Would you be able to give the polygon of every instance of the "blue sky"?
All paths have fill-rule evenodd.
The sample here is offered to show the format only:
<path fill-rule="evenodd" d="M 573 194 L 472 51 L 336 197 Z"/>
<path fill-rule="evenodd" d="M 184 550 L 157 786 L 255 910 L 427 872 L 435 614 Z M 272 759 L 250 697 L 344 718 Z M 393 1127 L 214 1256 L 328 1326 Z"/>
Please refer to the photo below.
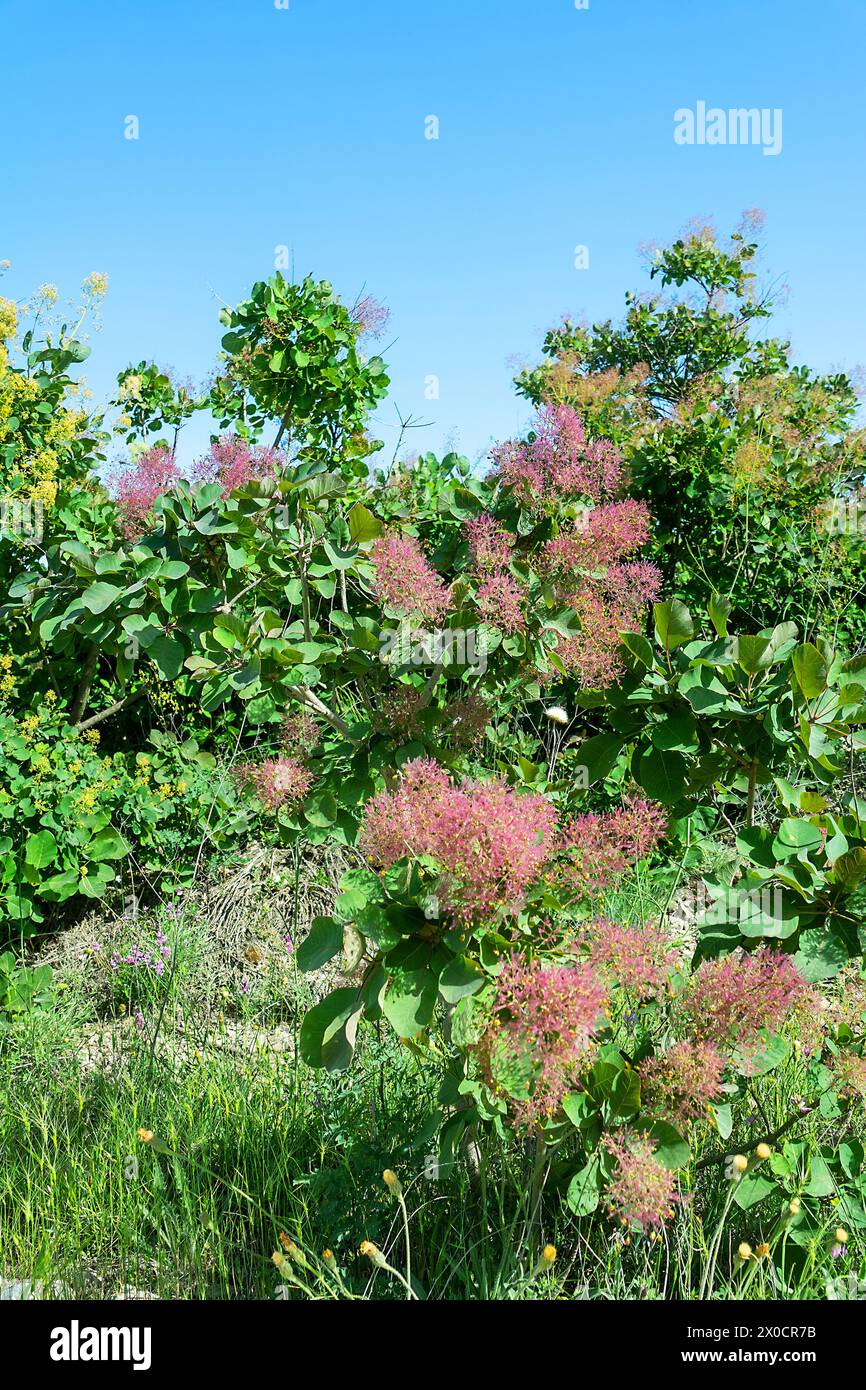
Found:
<path fill-rule="evenodd" d="M 107 272 L 111 287 L 86 374 L 97 398 L 105 399 L 119 367 L 145 356 L 200 380 L 211 370 L 219 344 L 218 308 L 273 271 L 275 246 L 291 246 L 296 270 L 329 279 L 349 299 L 363 287 L 390 306 L 392 395 L 376 416 L 380 434 L 393 445 L 394 407 L 432 422 L 409 441 L 414 448 L 456 447 L 474 457 L 527 422 L 527 407 L 512 392 L 513 359 L 536 360 L 544 330 L 566 310 L 591 318 L 621 315 L 625 288 L 645 285 L 638 243 L 670 239 L 695 214 L 729 231 L 746 206 L 766 209 L 765 265 L 792 285 L 790 298 L 775 327 L 792 338 L 796 357 L 818 368 L 850 367 L 866 359 L 861 334 L 866 312 L 863 270 L 866 6 L 859 0 L 595 0 L 578 10 L 574 0 L 290 0 L 286 10 L 269 0 L 81 0 L 0 0 L 3 81 L 0 87 L 0 256 L 13 262 L 1 291 L 20 299 L 45 280 L 69 296 L 92 269 Z M 753 145 L 683 146 L 674 143 L 674 112 L 703 100 L 708 106 L 782 109 L 784 147 L 776 157 Z M 574 269 L 575 246 L 589 247 L 589 270 Z M 207 437 L 203 420 L 185 446 L 194 453 Z M 439 140 L 425 140 L 425 117 L 439 117 Z M 138 141 L 123 138 L 129 114 L 141 122 Z M 439 377 L 439 400 L 425 400 L 425 378 Z"/>

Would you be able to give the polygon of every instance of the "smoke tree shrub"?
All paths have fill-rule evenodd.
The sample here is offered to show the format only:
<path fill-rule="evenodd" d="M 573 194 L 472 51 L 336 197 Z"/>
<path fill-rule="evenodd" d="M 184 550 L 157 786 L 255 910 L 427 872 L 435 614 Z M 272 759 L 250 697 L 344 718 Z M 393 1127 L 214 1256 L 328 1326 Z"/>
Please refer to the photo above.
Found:
<path fill-rule="evenodd" d="M 866 616 L 860 579 L 863 563 L 863 525 L 838 523 L 849 500 L 858 506 L 864 470 L 864 438 L 857 419 L 857 387 L 854 377 L 840 372 L 822 375 L 790 363 L 790 343 L 759 334 L 783 294 L 778 285 L 759 286 L 761 212 L 752 208 L 727 241 L 708 223 L 693 222 L 672 245 L 646 248 L 652 291 L 627 294 L 623 322 L 578 323 L 568 316 L 545 335 L 542 364 L 521 372 L 516 386 L 533 404 L 551 409 L 576 408 L 594 432 L 612 439 L 627 467 L 634 495 L 649 502 L 655 520 L 651 558 L 662 569 L 666 591 L 702 609 L 714 590 L 729 599 L 737 627 L 758 629 L 786 620 L 797 622 L 804 637 L 824 636 L 856 651 L 866 636 Z"/>

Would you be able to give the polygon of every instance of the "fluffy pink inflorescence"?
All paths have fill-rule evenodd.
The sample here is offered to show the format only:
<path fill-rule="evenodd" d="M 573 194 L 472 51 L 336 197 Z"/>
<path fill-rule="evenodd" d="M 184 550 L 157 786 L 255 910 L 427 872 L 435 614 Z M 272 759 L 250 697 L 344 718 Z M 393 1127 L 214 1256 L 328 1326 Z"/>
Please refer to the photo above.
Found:
<path fill-rule="evenodd" d="M 181 475 L 173 453 L 159 444 L 140 453 L 135 460 L 112 478 L 111 482 L 121 516 L 121 522 L 125 536 L 132 541 L 139 538 L 148 527 L 153 507 L 158 498 L 170 492 Z"/>
<path fill-rule="evenodd" d="M 513 1101 L 519 1123 L 542 1122 L 558 1110 L 565 1095 L 576 1087 L 579 1068 L 585 1063 L 597 1030 L 605 1024 L 606 986 L 587 963 L 569 967 L 550 965 L 538 960 L 529 963 L 515 953 L 503 966 L 497 980 L 493 1022 L 479 1045 L 482 1067 L 494 1081 L 514 1071 L 521 1077 L 529 1095 Z"/>
<path fill-rule="evenodd" d="M 272 477 L 282 461 L 282 456 L 272 449 L 260 446 L 251 445 L 239 436 L 230 433 L 211 442 L 210 451 L 193 465 L 193 478 L 195 482 L 204 483 L 219 482 L 224 496 L 228 496 L 236 489 L 251 481 Z"/>
<path fill-rule="evenodd" d="M 440 621 L 451 605 L 451 590 L 429 564 L 417 540 L 413 537 L 390 531 L 377 539 L 371 547 L 371 557 L 375 566 L 374 587 L 380 598 L 394 610 L 405 615 L 416 614 L 433 621 Z"/>
<path fill-rule="evenodd" d="M 650 530 L 650 514 L 646 503 L 631 498 L 620 501 L 602 504 L 587 512 L 579 523 L 548 541 L 543 551 L 543 568 L 553 576 L 563 576 L 586 570 L 593 571 L 620 561 L 636 553 L 648 541 Z"/>
<path fill-rule="evenodd" d="M 584 927 L 584 939 L 589 945 L 589 960 L 602 976 L 616 982 L 624 990 L 640 999 L 650 998 L 666 988 L 670 975 L 676 964 L 677 958 L 660 932 L 652 923 L 628 926 L 606 919 L 596 919 Z"/>
<path fill-rule="evenodd" d="M 272 758 L 258 764 L 246 764 L 238 767 L 236 775 L 240 781 L 253 787 L 260 801 L 272 814 L 284 805 L 290 809 L 304 801 L 314 781 L 313 774 L 299 757 L 289 756 Z"/>
<path fill-rule="evenodd" d="M 487 513 L 467 522 L 465 527 L 469 545 L 472 572 L 477 580 L 476 607 L 481 620 L 509 634 L 514 634 L 525 630 L 526 620 L 523 608 L 525 592 L 510 571 L 510 563 L 513 546 L 512 537 Z"/>
<path fill-rule="evenodd" d="M 639 1066 L 642 1102 L 654 1113 L 675 1123 L 686 1124 L 706 1117 L 709 1107 L 720 1095 L 726 1060 L 712 1043 L 687 1040 L 676 1043 L 661 1055 L 647 1060 Z"/>
<path fill-rule="evenodd" d="M 666 1220 L 673 1216 L 677 1200 L 675 1175 L 663 1166 L 655 1155 L 652 1142 L 644 1136 L 622 1137 L 608 1134 L 602 1142 L 617 1162 L 617 1169 L 608 1187 L 607 1196 L 612 1211 L 625 1226 L 638 1228 L 644 1233 L 661 1227 Z"/>
<path fill-rule="evenodd" d="M 611 442 L 588 439 L 581 418 L 572 407 L 566 405 L 544 406 L 537 414 L 530 441 L 509 441 L 491 451 L 495 469 L 504 486 L 511 488 L 517 499 L 526 507 L 537 507 L 548 501 L 582 498 L 598 501 L 603 495 L 614 493 L 622 480 L 622 456 Z"/>
<path fill-rule="evenodd" d="M 481 584 L 476 593 L 476 606 L 478 614 L 482 621 L 509 634 L 515 634 L 525 630 L 526 620 L 523 609 L 524 591 L 511 574 L 504 570 L 490 575 Z"/>
<path fill-rule="evenodd" d="M 640 627 L 645 605 L 659 597 L 662 576 L 655 566 L 643 561 L 611 565 L 603 576 L 585 580 L 577 591 L 563 597 L 579 618 L 581 631 L 573 637 L 559 643 L 558 654 L 569 673 L 578 676 L 584 687 L 603 689 L 610 685 L 622 674 L 623 666 L 619 652 L 620 634 Z"/>
<path fill-rule="evenodd" d="M 368 337 L 374 340 L 382 336 L 390 321 L 391 315 L 389 308 L 369 295 L 365 295 L 360 298 L 353 311 L 353 320 L 357 328 L 359 337 Z"/>
<path fill-rule="evenodd" d="M 321 740 L 321 729 L 311 714 L 306 709 L 285 715 L 281 726 L 280 741 L 283 749 L 289 754 L 303 759 L 317 747 Z"/>
<path fill-rule="evenodd" d="M 667 818 L 662 806 L 631 795 L 626 798 L 623 806 L 609 813 L 589 813 L 576 817 L 564 830 L 562 842 L 566 857 L 567 875 L 579 887 L 592 894 L 604 890 L 631 866 L 649 855 L 666 834 Z"/>
<path fill-rule="evenodd" d="M 452 783 L 446 771 L 432 759 L 417 759 L 404 766 L 397 789 L 378 793 L 367 805 L 359 846 L 372 862 L 387 868 L 404 858 L 432 855 L 444 872 L 438 891 L 441 906 L 453 916 L 465 922 L 484 920 L 499 910 L 514 911 L 554 850 L 555 810 L 543 796 L 515 792 L 501 781 Z"/>
<path fill-rule="evenodd" d="M 508 568 L 513 550 L 513 537 L 490 515 L 486 513 L 466 521 L 465 527 L 473 569 L 476 573 L 493 572 Z"/>
<path fill-rule="evenodd" d="M 799 973 L 791 956 L 764 945 L 749 954 L 739 949 L 721 958 L 704 961 L 691 978 L 689 987 L 682 999 L 681 1007 L 697 1039 L 720 1046 L 754 1047 L 763 1029 L 774 1030 L 781 1026 L 791 1013 L 814 998 L 814 990 Z"/>

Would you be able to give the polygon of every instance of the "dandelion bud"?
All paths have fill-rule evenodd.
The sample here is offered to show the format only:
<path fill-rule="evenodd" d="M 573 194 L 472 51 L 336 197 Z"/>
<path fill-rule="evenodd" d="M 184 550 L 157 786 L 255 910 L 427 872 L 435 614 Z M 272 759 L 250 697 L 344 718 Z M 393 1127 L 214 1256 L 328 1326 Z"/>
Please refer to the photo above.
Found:
<path fill-rule="evenodd" d="M 744 1155 L 738 1154 L 732 1158 L 732 1166 L 735 1172 L 740 1173 L 745 1172 L 748 1166 L 748 1160 Z"/>
<path fill-rule="evenodd" d="M 768 1243 L 762 1243 L 757 1246 L 755 1251 L 756 1257 L 760 1259 L 768 1256 L 770 1252 L 770 1247 Z"/>
<path fill-rule="evenodd" d="M 834 1239 L 837 1244 L 844 1245 L 849 1241 L 848 1233 L 844 1228 L 838 1227 L 834 1234 Z"/>
<path fill-rule="evenodd" d="M 385 1169 L 382 1175 L 385 1184 L 394 1198 L 397 1199 L 402 1195 L 402 1186 L 396 1174 L 391 1169 Z"/>
<path fill-rule="evenodd" d="M 137 1135 L 140 1141 L 144 1143 L 150 1143 L 154 1137 L 154 1133 L 148 1129 L 142 1128 L 137 1129 Z"/>
<path fill-rule="evenodd" d="M 543 1249 L 533 1272 L 533 1277 L 546 1272 L 552 1267 L 555 1261 L 557 1253 L 555 1245 L 547 1243 Z"/>
<path fill-rule="evenodd" d="M 741 1260 L 745 1262 L 751 1258 L 753 1253 L 752 1248 L 747 1242 L 742 1242 L 738 1248 L 738 1255 Z"/>
<path fill-rule="evenodd" d="M 769 1145 L 765 1143 L 760 1143 L 757 1147 L 755 1152 L 758 1159 L 762 1161 L 768 1159 L 771 1155 L 771 1150 Z"/>
<path fill-rule="evenodd" d="M 272 1261 L 278 1269 L 282 1267 L 285 1262 L 285 1256 L 279 1251 L 275 1251 L 272 1255 Z"/>
<path fill-rule="evenodd" d="M 368 1240 L 364 1240 L 359 1248 L 359 1253 L 370 1259 L 371 1263 L 380 1268 L 386 1267 L 386 1261 L 385 1257 L 375 1244 Z"/>
<path fill-rule="evenodd" d="M 793 1217 L 799 1214 L 801 1207 L 800 1199 L 794 1198 L 790 1203 L 788 1208 L 789 1212 Z"/>
<path fill-rule="evenodd" d="M 329 1269 L 336 1269 L 336 1259 L 332 1251 L 328 1248 L 323 1251 L 322 1256 L 323 1261 Z"/>

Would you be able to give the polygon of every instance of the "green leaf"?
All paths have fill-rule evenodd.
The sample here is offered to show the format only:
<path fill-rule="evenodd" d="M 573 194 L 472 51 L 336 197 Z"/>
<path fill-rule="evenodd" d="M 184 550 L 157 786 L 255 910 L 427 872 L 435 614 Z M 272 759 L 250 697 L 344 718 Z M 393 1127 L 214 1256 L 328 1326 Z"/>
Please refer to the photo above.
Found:
<path fill-rule="evenodd" d="M 308 935 L 298 948 L 296 958 L 298 966 L 303 973 L 318 969 L 335 957 L 342 948 L 343 940 L 343 925 L 332 918 L 319 916 L 313 919 Z"/>
<path fill-rule="evenodd" d="M 463 998 L 475 993 L 484 986 L 487 978 L 481 967 L 467 956 L 461 956 L 456 958 L 446 966 L 439 978 L 439 992 L 447 1003 L 454 1004 Z"/>
<path fill-rule="evenodd" d="M 649 1137 L 656 1145 L 655 1154 L 660 1163 L 669 1170 L 684 1168 L 690 1162 L 690 1146 L 674 1126 L 665 1121 L 656 1121 L 649 1130 Z"/>
<path fill-rule="evenodd" d="M 382 534 L 383 528 L 382 524 L 374 514 L 360 503 L 356 503 L 350 510 L 347 517 L 347 521 L 351 538 L 356 545 L 362 545 L 376 538 Z"/>
<path fill-rule="evenodd" d="M 849 954 L 846 946 L 836 935 L 822 928 L 804 931 L 801 933 L 798 950 L 794 957 L 794 963 L 801 975 L 812 984 L 835 976 L 848 962 Z"/>
<path fill-rule="evenodd" d="M 618 735 L 602 734 L 588 739 L 581 743 L 575 751 L 578 764 L 586 770 L 586 786 L 590 786 L 608 775 L 615 764 L 624 744 L 624 738 Z"/>
<path fill-rule="evenodd" d="M 55 860 L 57 852 L 57 843 L 54 836 L 50 831 L 44 829 L 28 836 L 25 848 L 25 863 L 40 871 Z"/>
<path fill-rule="evenodd" d="M 650 797 L 665 804 L 671 805 L 679 801 L 684 795 L 688 778 L 688 762 L 681 752 L 652 748 L 641 755 L 635 774 L 637 780 Z"/>
<path fill-rule="evenodd" d="M 600 1199 L 600 1180 L 601 1168 L 599 1156 L 593 1156 L 570 1181 L 566 1198 L 569 1209 L 578 1217 L 590 1215 L 597 1209 Z"/>
<path fill-rule="evenodd" d="M 666 751 L 692 752 L 698 748 L 697 727 L 694 715 L 688 710 L 682 710 L 652 725 L 650 729 L 650 738 L 656 748 Z"/>
<path fill-rule="evenodd" d="M 823 1197 L 835 1195 L 837 1185 L 826 1163 L 820 1155 L 814 1154 L 810 1157 L 809 1170 L 809 1180 L 803 1190 L 808 1195 L 816 1197 Z"/>
<path fill-rule="evenodd" d="M 776 1190 L 776 1183 L 756 1173 L 747 1173 L 740 1180 L 737 1185 L 734 1196 L 734 1201 L 742 1210 L 746 1210 L 763 1200 Z"/>
<path fill-rule="evenodd" d="M 301 1027 L 299 1040 L 301 1057 L 310 1067 L 332 1071 L 346 1069 L 353 1055 L 358 1022 L 361 1011 L 356 988 L 343 988 L 334 991 L 306 1014 Z"/>
<path fill-rule="evenodd" d="M 807 700 L 816 698 L 826 689 L 828 672 L 827 667 L 818 649 L 812 643 L 805 643 L 796 648 L 792 657 L 792 667 L 797 684 Z"/>
<path fill-rule="evenodd" d="M 655 629 L 658 640 L 667 652 L 694 638 L 695 631 L 693 622 L 687 606 L 678 599 L 654 604 Z"/>
<path fill-rule="evenodd" d="M 723 639 L 727 636 L 728 626 L 728 619 L 732 610 L 732 602 L 727 598 L 715 592 L 711 597 L 708 608 L 709 616 L 719 639 Z"/>
<path fill-rule="evenodd" d="M 833 862 L 832 869 L 833 881 L 850 891 L 860 885 L 866 878 L 866 849 L 859 846 L 843 854 Z"/>
<path fill-rule="evenodd" d="M 755 674 L 761 670 L 766 669 L 772 664 L 773 654 L 773 648 L 769 638 L 752 635 L 742 635 L 737 640 L 737 659 L 740 666 L 749 674 Z"/>
<path fill-rule="evenodd" d="M 162 680 L 173 680 L 177 678 L 183 668 L 186 653 L 182 644 L 164 635 L 152 641 L 148 648 L 148 654 L 153 659 Z"/>
<path fill-rule="evenodd" d="M 115 830 L 109 828 L 103 830 L 93 837 L 85 847 L 84 852 L 85 856 L 95 862 L 122 859 L 129 853 L 130 847 L 120 834 Z"/>
<path fill-rule="evenodd" d="M 82 594 L 81 599 L 86 608 L 93 614 L 100 614 L 111 605 L 123 592 L 121 588 L 102 581 L 96 581 Z"/>
<path fill-rule="evenodd" d="M 400 1038 L 412 1038 L 431 1022 L 437 995 L 437 977 L 428 967 L 416 970 L 398 969 L 391 974 L 382 1001 L 382 1011 Z"/>

